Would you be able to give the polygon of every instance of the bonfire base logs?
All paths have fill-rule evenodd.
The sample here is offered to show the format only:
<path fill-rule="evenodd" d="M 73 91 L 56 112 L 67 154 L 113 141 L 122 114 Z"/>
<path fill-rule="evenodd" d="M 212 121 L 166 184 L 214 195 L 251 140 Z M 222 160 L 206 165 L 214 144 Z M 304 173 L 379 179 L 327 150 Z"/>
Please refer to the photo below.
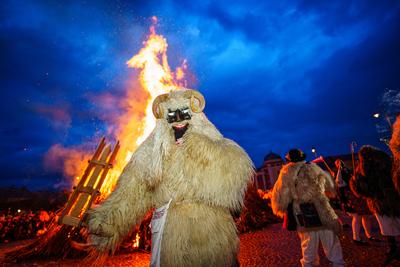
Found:
<path fill-rule="evenodd" d="M 53 218 L 48 227 L 48 231 L 29 244 L 11 251 L 5 255 L 5 262 L 18 262 L 31 259 L 56 258 L 61 258 L 86 256 L 88 252 L 74 248 L 74 242 L 82 243 L 86 243 L 87 233 L 85 229 L 80 227 L 85 225 L 83 222 L 86 211 L 91 207 L 91 205 L 100 194 L 100 190 L 103 183 L 120 147 L 118 141 L 111 153 L 111 145 L 106 146 L 104 136 L 100 142 L 81 179 L 69 198 L 64 209 Z"/>

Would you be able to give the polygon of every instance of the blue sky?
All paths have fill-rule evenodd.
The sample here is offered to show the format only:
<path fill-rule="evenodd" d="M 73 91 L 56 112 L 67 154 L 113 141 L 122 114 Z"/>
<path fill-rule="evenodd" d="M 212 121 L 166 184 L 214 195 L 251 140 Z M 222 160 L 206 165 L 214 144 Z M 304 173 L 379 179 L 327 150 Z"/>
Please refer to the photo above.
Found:
<path fill-rule="evenodd" d="M 233 139 L 246 149 L 257 166 L 261 165 L 264 155 L 271 151 L 281 154 L 294 147 L 299 147 L 308 153 L 314 145 L 320 155 L 348 154 L 350 141 L 356 140 L 359 145 L 371 144 L 382 148 L 372 114 L 380 109 L 379 100 L 386 89 L 400 90 L 400 12 L 400 4 L 396 1 L 279 1 L 31 1 L 18 1 L 4 0 L 0 5 L 0 82 L 3 101 L 0 110 L 1 130 L 0 185 L 27 185 L 33 188 L 51 187 L 62 178 L 61 172 L 43 165 L 43 157 L 53 144 L 60 144 L 66 147 L 84 143 L 106 133 L 107 108 L 101 108 L 93 99 L 98 95 L 107 94 L 123 98 L 127 83 L 135 75 L 124 63 L 139 50 L 151 24 L 151 16 L 158 16 L 157 32 L 165 36 L 169 45 L 168 54 L 171 66 L 176 67 L 185 57 L 197 81 L 192 85 L 205 95 L 207 103 L 205 113 L 226 137 Z"/>

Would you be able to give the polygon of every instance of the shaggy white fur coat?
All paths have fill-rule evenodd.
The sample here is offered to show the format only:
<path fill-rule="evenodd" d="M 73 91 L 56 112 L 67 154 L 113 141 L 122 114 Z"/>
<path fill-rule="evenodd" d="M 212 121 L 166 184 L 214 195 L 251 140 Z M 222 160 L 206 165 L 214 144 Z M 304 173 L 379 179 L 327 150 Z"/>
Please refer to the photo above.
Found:
<path fill-rule="evenodd" d="M 193 112 L 188 129 L 184 135 L 182 145 L 176 145 L 171 125 L 164 118 L 158 119 L 152 134 L 138 148 L 125 168 L 113 193 L 99 206 L 90 211 L 88 219 L 88 227 L 91 234 L 91 241 L 101 251 L 114 251 L 120 242 L 151 208 L 160 207 L 173 198 L 169 209 L 161 246 L 161 266 L 173 267 L 186 266 L 235 266 L 239 245 L 236 226 L 230 212 L 242 208 L 243 197 L 254 170 L 252 162 L 244 150 L 231 140 L 224 138 L 202 112 L 198 113 Z M 189 100 L 184 97 L 182 91 L 172 91 L 167 102 L 160 104 L 166 113 L 169 108 L 174 109 L 190 105 Z"/>
<path fill-rule="evenodd" d="M 280 174 L 273 188 L 271 202 L 273 213 L 278 216 L 283 217 L 288 207 L 289 203 L 293 201 L 293 209 L 295 214 L 301 213 L 300 212 L 299 204 L 310 202 L 314 203 L 323 226 L 336 232 L 338 232 L 340 228 L 336 214 L 330 205 L 329 200 L 325 193 L 326 192 L 333 193 L 334 195 L 335 189 L 333 179 L 314 163 L 306 164 L 304 160 L 300 162 L 290 163 L 283 166 L 280 172 Z M 308 229 L 298 227 L 298 231 L 307 231 Z"/>

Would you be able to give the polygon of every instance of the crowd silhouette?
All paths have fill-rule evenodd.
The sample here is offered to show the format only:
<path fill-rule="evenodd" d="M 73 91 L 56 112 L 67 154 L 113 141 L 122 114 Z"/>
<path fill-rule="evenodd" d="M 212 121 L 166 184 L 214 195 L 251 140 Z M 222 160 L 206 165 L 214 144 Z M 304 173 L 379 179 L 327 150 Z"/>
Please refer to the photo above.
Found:
<path fill-rule="evenodd" d="M 54 212 L 50 211 L 39 210 L 34 212 L 30 210 L 27 211 L 19 210 L 14 211 L 10 209 L 9 210 L 0 212 L 0 243 L 6 243 L 19 240 L 31 239 L 41 235 L 46 232 L 48 223 L 55 214 Z"/>

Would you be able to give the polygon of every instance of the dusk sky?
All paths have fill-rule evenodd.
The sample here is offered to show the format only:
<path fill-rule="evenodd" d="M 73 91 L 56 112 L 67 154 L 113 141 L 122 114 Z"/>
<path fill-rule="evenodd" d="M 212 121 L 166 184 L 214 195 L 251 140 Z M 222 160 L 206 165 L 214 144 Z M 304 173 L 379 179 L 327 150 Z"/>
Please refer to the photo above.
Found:
<path fill-rule="evenodd" d="M 233 139 L 247 151 L 257 167 L 261 165 L 265 155 L 271 151 L 283 155 L 292 147 L 302 148 L 312 160 L 311 149 L 315 145 L 318 154 L 327 156 L 350 153 L 349 145 L 354 139 L 359 145 L 368 144 L 385 148 L 379 137 L 372 114 L 381 110 L 380 101 L 385 90 L 400 90 L 400 1 L 229 1 L 20 1 L 2 0 L 0 6 L 0 85 L 2 102 L 0 106 L 0 186 L 27 186 L 34 189 L 55 187 L 64 177 L 59 167 L 45 164 L 44 157 L 54 145 L 69 147 L 98 141 L 98 136 L 107 135 L 107 113 L 119 114 L 118 106 L 101 102 L 103 96 L 111 96 L 115 100 L 123 97 L 127 87 L 138 74 L 126 67 L 126 61 L 139 51 L 148 33 L 152 15 L 158 17 L 157 32 L 167 38 L 169 63 L 174 69 L 185 58 L 195 79 L 191 86 L 203 93 L 206 99 L 205 113 L 225 137 Z"/>

